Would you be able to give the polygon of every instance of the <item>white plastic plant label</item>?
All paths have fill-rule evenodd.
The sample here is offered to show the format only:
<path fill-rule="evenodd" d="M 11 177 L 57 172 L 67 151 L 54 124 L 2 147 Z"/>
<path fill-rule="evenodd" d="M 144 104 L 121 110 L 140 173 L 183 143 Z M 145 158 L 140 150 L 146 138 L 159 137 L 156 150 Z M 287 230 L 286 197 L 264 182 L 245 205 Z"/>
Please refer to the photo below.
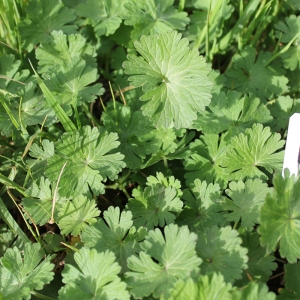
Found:
<path fill-rule="evenodd" d="M 290 118 L 289 122 L 285 152 L 283 167 L 282 175 L 284 176 L 284 169 L 288 168 L 290 171 L 290 175 L 295 174 L 296 178 L 299 172 L 299 163 L 300 157 L 299 159 L 300 151 L 300 113 L 294 113 Z"/>

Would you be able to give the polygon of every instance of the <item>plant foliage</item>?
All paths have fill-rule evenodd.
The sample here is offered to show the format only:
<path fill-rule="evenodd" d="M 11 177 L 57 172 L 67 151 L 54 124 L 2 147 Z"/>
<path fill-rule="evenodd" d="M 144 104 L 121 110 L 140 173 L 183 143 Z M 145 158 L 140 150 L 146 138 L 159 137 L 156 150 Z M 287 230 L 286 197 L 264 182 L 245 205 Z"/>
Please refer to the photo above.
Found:
<path fill-rule="evenodd" d="M 112 299 L 209 300 L 300 299 L 299 279 L 300 239 L 300 178 L 282 170 L 289 120 L 294 113 L 300 113 L 300 6 L 297 0 L 74 0 L 2 0 L 0 7 L 0 299 Z"/>

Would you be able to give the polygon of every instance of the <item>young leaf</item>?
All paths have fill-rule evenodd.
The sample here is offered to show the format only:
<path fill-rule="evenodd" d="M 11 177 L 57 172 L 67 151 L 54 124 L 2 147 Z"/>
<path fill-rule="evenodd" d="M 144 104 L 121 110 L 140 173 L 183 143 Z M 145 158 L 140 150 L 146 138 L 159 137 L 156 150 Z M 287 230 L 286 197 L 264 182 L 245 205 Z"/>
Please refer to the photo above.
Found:
<path fill-rule="evenodd" d="M 255 124 L 250 128 L 246 129 L 245 134 L 242 133 L 232 138 L 225 155 L 221 163 L 222 166 L 227 168 L 230 173 L 230 178 L 236 180 L 241 180 L 245 178 L 253 178 L 257 177 L 263 179 L 268 179 L 268 177 L 265 173 L 261 171 L 261 167 L 271 174 L 275 170 L 279 170 L 282 168 L 283 158 L 283 151 L 275 152 L 284 146 L 284 141 L 279 139 L 281 138 L 280 134 L 270 132 L 270 128 L 268 127 L 263 128 L 263 125 L 259 124 Z"/>
<path fill-rule="evenodd" d="M 288 90 L 287 84 L 288 80 L 284 75 L 284 70 L 275 62 L 271 65 L 265 66 L 272 56 L 271 52 L 266 52 L 260 51 L 256 59 L 256 49 L 252 47 L 248 46 L 239 53 L 235 54 L 232 59 L 233 63 L 231 67 L 226 70 L 225 74 L 227 78 L 226 86 L 231 89 L 235 89 L 243 94 L 252 93 L 263 101 L 270 99 L 274 96 L 280 95 Z"/>
<path fill-rule="evenodd" d="M 292 40 L 297 36 L 297 37 L 287 51 L 282 54 L 282 56 L 285 68 L 288 68 L 293 71 L 298 67 L 300 69 L 300 51 L 299 47 L 300 39 L 300 16 L 291 15 L 285 18 L 285 23 L 281 21 L 275 25 L 276 30 L 277 29 L 276 33 L 276 37 L 280 40 L 280 42 L 288 44 Z"/>
<path fill-rule="evenodd" d="M 140 100 L 149 102 L 142 107 L 143 114 L 149 117 L 156 127 L 162 126 L 167 128 L 175 126 L 177 129 L 190 127 L 197 116 L 197 112 L 203 111 L 210 101 L 211 95 L 212 84 L 208 78 L 209 68 L 205 63 L 203 57 L 200 57 L 197 50 L 190 50 L 188 46 L 188 40 L 181 38 L 181 34 L 175 32 L 150 36 L 143 36 L 139 42 L 135 42 L 135 48 L 143 56 L 128 55 L 128 61 L 124 62 L 125 74 L 134 75 L 128 78 L 133 86 L 143 86 L 144 95 L 140 99 Z"/>
<path fill-rule="evenodd" d="M 88 226 L 88 224 L 92 224 L 96 222 L 96 217 L 100 215 L 100 211 L 96 208 L 96 204 L 95 200 L 91 200 L 81 195 L 75 197 L 71 200 L 64 202 L 59 208 L 58 220 L 58 224 L 61 230 L 61 233 L 66 235 L 70 233 L 74 236 L 79 235 L 82 230 Z"/>
<path fill-rule="evenodd" d="M 224 277 L 224 282 L 233 282 L 242 277 L 242 270 L 247 268 L 247 263 L 248 259 L 247 254 L 247 249 L 242 247 L 241 246 L 242 241 L 240 237 L 238 237 L 238 232 L 229 226 L 218 228 L 216 225 L 211 228 L 208 228 L 204 231 L 198 231 L 198 239 L 196 249 L 198 256 L 204 260 L 201 266 L 201 274 L 209 274 L 215 272 L 220 272 Z"/>
<path fill-rule="evenodd" d="M 23 45 L 25 50 L 31 51 L 35 45 L 49 41 L 50 38 L 49 33 L 55 30 L 61 30 L 68 34 L 76 33 L 77 25 L 66 25 L 76 19 L 74 11 L 64 6 L 61 0 L 48 0 L 46 1 L 30 0 L 26 8 L 26 19 L 22 21 L 19 28 L 22 39 Z"/>
<path fill-rule="evenodd" d="M 227 143 L 225 139 L 227 135 L 223 135 L 220 137 L 216 134 L 203 134 L 200 139 L 197 139 L 189 145 L 191 151 L 191 155 L 185 158 L 185 163 L 184 163 L 186 171 L 187 171 L 184 176 L 187 180 L 187 184 L 193 183 L 195 179 L 205 180 L 209 183 L 218 183 L 222 187 L 226 186 L 228 179 L 229 174 L 226 168 L 221 167 L 221 165 L 226 148 Z"/>
<path fill-rule="evenodd" d="M 162 33 L 173 30 L 184 30 L 187 24 L 189 23 L 189 19 L 186 12 L 178 12 L 178 10 L 173 7 L 174 0 L 132 0 L 125 4 L 125 10 L 123 14 L 123 18 L 125 19 L 125 24 L 128 25 L 134 26 L 134 29 L 131 34 L 134 40 L 139 39 L 143 35 Z"/>
<path fill-rule="evenodd" d="M 116 133 L 109 134 L 101 129 L 93 128 L 86 126 L 82 128 L 82 133 L 79 132 L 65 133 L 55 145 L 55 155 L 49 159 L 47 168 L 45 174 L 52 181 L 56 181 L 65 162 L 68 162 L 65 168 L 59 185 L 62 187 L 59 191 L 60 195 L 68 198 L 81 194 L 89 194 L 90 189 L 96 195 L 103 193 L 104 189 L 103 181 L 109 178 L 112 180 L 116 178 L 121 169 L 125 167 L 125 163 L 121 160 L 125 157 L 121 153 L 116 153 L 115 149 L 119 146 L 118 138 Z"/>
<path fill-rule="evenodd" d="M 221 194 L 220 186 L 217 184 L 209 184 L 205 181 L 201 181 L 198 179 L 196 179 L 189 189 L 185 189 L 182 198 L 184 201 L 185 206 L 181 213 L 180 213 L 176 219 L 176 223 L 180 225 L 188 225 L 192 231 L 203 230 L 207 227 L 211 227 L 215 225 L 222 226 L 225 222 L 224 213 L 221 204 L 223 201 Z"/>
<path fill-rule="evenodd" d="M 120 299 L 129 300 L 130 298 L 128 291 L 126 291 L 126 284 L 120 280 L 117 274 L 120 272 L 121 268 L 115 261 L 115 255 L 109 251 L 99 253 L 94 249 L 91 250 L 83 248 L 74 254 L 74 258 L 75 262 L 74 266 L 70 264 L 66 264 L 62 273 L 63 277 L 63 281 L 65 284 L 59 291 L 59 300 L 67 300 L 71 299 L 78 300 L 87 299 L 85 300 L 100 299 L 105 299 L 109 300 Z"/>
<path fill-rule="evenodd" d="M 127 205 L 126 204 L 126 209 L 132 212 L 134 224 L 137 228 L 143 226 L 149 229 L 153 229 L 156 226 L 164 227 L 163 226 L 174 222 L 175 218 L 175 214 L 181 211 L 183 203 L 178 197 L 177 192 L 175 188 L 170 186 L 166 187 L 163 185 L 158 183 L 145 188 L 143 192 L 141 189 L 135 189 L 132 194 L 134 198 L 130 199 Z"/>
<path fill-rule="evenodd" d="M 125 273 L 131 293 L 136 298 L 142 298 L 152 294 L 155 299 L 161 296 L 168 297 L 172 290 L 173 285 L 180 279 L 186 280 L 193 273 L 198 271 L 198 267 L 202 260 L 196 256 L 195 250 L 195 246 L 197 238 L 196 234 L 190 232 L 186 226 L 179 228 L 177 225 L 171 224 L 164 227 L 164 237 L 160 230 L 150 231 L 147 236 L 145 241 L 140 244 L 144 251 L 139 253 L 139 257 L 134 256 L 128 257 L 128 267 L 133 271 Z"/>
<path fill-rule="evenodd" d="M 282 177 L 281 172 L 276 173 L 273 180 L 274 189 L 274 193 L 267 195 L 264 205 L 262 206 L 260 218 L 260 226 L 257 230 L 261 236 L 261 244 L 266 247 L 267 254 L 274 250 L 275 251 L 279 244 L 279 250 L 282 258 L 286 257 L 289 263 L 295 263 L 300 256 L 300 246 L 298 242 L 300 238 L 300 178 L 295 182 L 294 176 L 290 177 L 288 170 L 285 170 L 285 178 Z"/>
<path fill-rule="evenodd" d="M 209 275 L 201 275 L 195 282 L 190 278 L 184 281 L 183 280 L 177 281 L 171 295 L 167 300 L 201 300 L 199 299 L 208 300 L 212 299 L 219 300 L 226 300 L 231 299 L 231 292 L 233 289 L 231 284 L 224 282 L 224 278 L 221 274 L 213 273 Z"/>
<path fill-rule="evenodd" d="M 258 179 L 250 180 L 245 181 L 245 183 L 241 181 L 235 182 L 231 182 L 229 185 L 229 189 L 226 189 L 226 194 L 232 199 L 225 198 L 225 200 L 222 204 L 223 209 L 231 212 L 225 215 L 228 221 L 233 221 L 237 224 L 241 219 L 241 227 L 247 227 L 252 229 L 255 224 L 259 223 L 259 217 L 261 208 L 264 203 L 267 194 L 273 192 L 273 188 L 268 188 L 267 184 Z"/>
<path fill-rule="evenodd" d="M 194 122 L 193 127 L 199 131 L 201 130 L 205 133 L 218 134 L 224 131 L 228 131 L 228 136 L 234 136 L 240 133 L 244 133 L 246 129 L 250 127 L 255 123 L 260 123 L 264 124 L 269 123 L 272 119 L 270 112 L 261 101 L 261 100 L 253 95 L 244 95 L 242 98 L 240 93 L 228 90 L 227 94 L 223 92 L 214 95 L 211 103 L 206 111 Z"/>
<path fill-rule="evenodd" d="M 4 255 L 0 260 L 0 291 L 6 300 L 20 300 L 24 299 L 28 300 L 32 298 L 30 292 L 36 290 L 41 290 L 45 284 L 50 283 L 54 276 L 53 270 L 54 266 L 51 262 L 54 256 L 47 256 L 44 260 L 44 253 L 41 249 L 39 244 L 35 244 L 25 243 L 22 255 L 20 250 L 16 247 L 8 249 Z"/>
<path fill-rule="evenodd" d="M 127 212 L 123 211 L 120 215 L 120 211 L 119 207 L 114 208 L 110 207 L 104 213 L 103 219 L 99 219 L 96 223 L 91 226 L 86 226 L 81 235 L 81 240 L 85 243 L 85 247 L 94 248 L 99 252 L 103 252 L 108 249 L 116 254 L 116 260 L 122 268 L 122 273 L 128 270 L 127 265 L 127 258 L 132 255 L 134 255 L 141 250 L 139 244 L 140 241 L 144 240 L 145 236 L 147 232 L 145 228 L 140 227 L 138 230 L 133 226 L 132 215 L 130 211 Z"/>

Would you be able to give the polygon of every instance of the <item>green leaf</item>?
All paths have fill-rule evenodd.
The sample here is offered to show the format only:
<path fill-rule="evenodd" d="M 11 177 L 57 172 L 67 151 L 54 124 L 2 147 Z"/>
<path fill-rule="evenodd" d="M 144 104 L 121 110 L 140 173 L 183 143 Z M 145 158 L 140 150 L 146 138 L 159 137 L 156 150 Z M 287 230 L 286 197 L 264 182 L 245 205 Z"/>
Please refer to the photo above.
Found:
<path fill-rule="evenodd" d="M 171 295 L 167 300 L 202 300 L 208 300 L 212 299 L 219 300 L 226 300 L 231 299 L 232 284 L 224 282 L 224 278 L 221 274 L 213 273 L 209 275 L 201 275 L 195 282 L 190 278 L 185 281 L 181 280 L 176 283 Z"/>
<path fill-rule="evenodd" d="M 46 224 L 51 218 L 53 200 L 54 192 L 54 187 L 48 179 L 41 177 L 37 182 L 33 182 L 31 186 L 26 190 L 28 197 L 22 199 L 22 204 L 25 210 L 31 217 L 30 221 L 34 221 L 35 224 L 42 225 Z M 54 213 L 56 219 L 58 212 L 58 208 L 64 203 L 66 199 L 61 197 L 57 193 L 56 197 L 56 201 Z"/>
<path fill-rule="evenodd" d="M 19 60 L 15 60 L 15 56 L 11 54 L 2 54 L 0 57 L 0 89 L 2 93 L 8 93 L 15 94 L 18 92 L 19 88 L 24 87 L 25 82 L 27 81 L 30 74 L 29 70 L 20 68 L 21 66 L 21 61 Z"/>
<path fill-rule="evenodd" d="M 176 189 L 176 195 L 179 197 L 181 197 L 183 193 L 182 193 L 181 189 L 181 185 L 180 181 L 173 176 L 167 177 L 165 177 L 163 173 L 157 171 L 156 176 L 149 175 L 147 178 L 147 182 L 146 185 L 149 186 L 153 186 L 157 184 L 161 184 L 165 186 L 166 187 L 172 187 Z"/>
<path fill-rule="evenodd" d="M 17 247 L 9 248 L 0 260 L 0 290 L 7 300 L 20 300 L 24 299 L 28 300 L 32 298 L 30 292 L 37 290 L 41 290 L 45 284 L 48 284 L 53 279 L 54 273 L 52 272 L 54 265 L 50 262 L 53 258 L 53 256 L 47 256 L 44 260 L 44 253 L 39 244 L 34 244 L 26 243 L 24 247 L 24 251 L 20 251 Z"/>
<path fill-rule="evenodd" d="M 55 155 L 49 159 L 47 168 L 45 174 L 52 181 L 57 181 L 58 177 L 65 162 L 67 163 L 61 178 L 59 186 L 60 186 L 59 192 L 61 196 L 70 197 L 74 197 L 80 194 L 89 194 L 90 189 L 96 196 L 104 192 L 104 186 L 102 182 L 106 181 L 107 177 L 112 180 L 116 179 L 118 173 L 126 166 L 122 160 L 124 156 L 120 153 L 116 153 L 115 149 L 119 146 L 118 138 L 116 133 L 108 133 L 102 129 L 86 126 L 82 128 L 82 133 L 79 132 L 65 133 L 55 145 Z"/>
<path fill-rule="evenodd" d="M 132 169 L 136 169 L 140 168 L 143 161 L 146 155 L 146 149 L 141 141 L 137 138 L 136 133 L 137 129 L 139 126 L 139 119 L 142 117 L 139 112 L 133 112 L 130 107 L 122 105 L 117 102 L 114 108 L 112 104 L 108 106 L 105 112 L 103 112 L 101 118 L 106 129 L 110 132 L 114 132 L 118 133 L 119 139 L 121 143 L 119 148 L 121 153 L 124 155 L 124 161 L 128 167 Z"/>
<path fill-rule="evenodd" d="M 277 299 L 275 293 L 271 292 L 270 293 L 268 287 L 266 284 L 260 283 L 256 283 L 252 280 L 247 286 L 242 289 L 238 290 L 233 294 L 231 299 L 234 300 L 255 300 L 260 299 L 269 300 L 273 300 Z"/>
<path fill-rule="evenodd" d="M 78 34 L 74 34 L 68 35 L 64 34 L 63 31 L 55 31 L 51 32 L 49 41 L 44 43 L 37 48 L 36 53 L 36 57 L 39 62 L 38 73 L 45 73 L 54 68 L 59 70 L 65 62 L 72 62 L 72 60 L 78 57 L 86 61 L 88 66 L 93 67 L 97 67 L 95 56 L 96 56 L 96 52 L 94 48 L 91 44 L 87 43 L 86 39 L 82 35 Z"/>
<path fill-rule="evenodd" d="M 184 201 L 184 208 L 181 212 L 176 219 L 176 223 L 180 225 L 188 225 L 192 231 L 203 230 L 207 227 L 211 227 L 215 225 L 222 226 L 225 222 L 224 213 L 222 209 L 221 203 L 223 202 L 223 198 L 221 195 L 220 185 L 216 184 L 209 184 L 205 181 L 201 181 L 197 179 L 191 184 L 189 189 L 185 189 L 182 198 Z"/>
<path fill-rule="evenodd" d="M 191 155 L 185 158 L 185 162 L 184 163 L 186 171 L 184 176 L 187 180 L 187 184 L 193 183 L 195 179 L 205 180 L 209 183 L 218 183 L 221 187 L 225 187 L 228 181 L 228 176 L 229 174 L 227 170 L 221 166 L 222 160 L 227 147 L 226 136 L 225 134 L 220 137 L 216 134 L 203 134 L 200 139 L 197 139 L 189 145 L 191 151 Z"/>
<path fill-rule="evenodd" d="M 241 246 L 242 240 L 238 235 L 237 231 L 228 226 L 220 228 L 213 226 L 214 227 L 204 229 L 206 231 L 198 231 L 198 239 L 196 249 L 198 256 L 204 260 L 201 266 L 201 273 L 206 275 L 215 272 L 220 272 L 224 277 L 224 281 L 233 283 L 236 280 L 242 277 L 242 270 L 247 268 L 247 263 L 248 259 L 247 254 L 247 249 Z"/>
<path fill-rule="evenodd" d="M 184 129 L 180 129 L 178 130 L 174 128 L 155 127 L 149 120 L 144 117 L 140 117 L 139 124 L 138 128 L 136 128 L 136 134 L 138 138 L 143 144 L 147 154 L 155 154 L 161 149 L 165 155 L 175 152 L 178 146 L 177 138 L 182 137 L 186 130 Z"/>
<path fill-rule="evenodd" d="M 281 300 L 295 300 L 299 299 L 300 295 L 300 289 L 299 285 L 300 275 L 300 263 L 295 263 L 297 264 L 285 264 L 284 268 L 285 270 L 284 282 L 285 282 L 284 288 L 283 290 L 276 299 Z"/>
<path fill-rule="evenodd" d="M 210 101 L 212 85 L 208 78 L 209 68 L 205 63 L 204 59 L 199 54 L 197 50 L 190 50 L 188 46 L 188 40 L 181 39 L 181 35 L 176 32 L 167 33 L 151 36 L 143 36 L 139 42 L 135 42 L 135 48 L 143 56 L 128 55 L 128 61 L 124 62 L 125 74 L 134 75 L 128 78 L 132 85 L 137 87 L 142 85 L 144 94 L 139 100 L 148 101 L 142 108 L 143 114 L 149 117 L 156 127 L 174 127 L 178 129 L 190 127 L 193 121 L 197 118 L 197 112 L 203 111 Z"/>
<path fill-rule="evenodd" d="M 261 237 L 261 244 L 266 247 L 267 254 L 268 253 L 275 251 L 278 246 L 281 257 L 285 258 L 291 263 L 295 263 L 300 256 L 300 246 L 298 242 L 300 238 L 300 200 L 299 196 L 300 190 L 300 178 L 295 183 L 295 176 L 289 177 L 289 172 L 285 169 L 285 177 L 284 179 L 279 171 L 273 178 L 274 194 L 268 194 L 261 210 L 260 221 L 261 226 L 257 229 Z"/>
<path fill-rule="evenodd" d="M 43 139 L 41 145 L 42 143 L 41 147 L 37 146 L 39 145 L 35 143 L 30 147 L 29 155 L 36 159 L 28 159 L 27 158 L 26 163 L 30 169 L 33 173 L 33 178 L 37 178 L 43 175 L 44 175 L 45 170 L 47 165 L 47 160 L 54 156 L 55 151 L 54 148 L 54 143 L 46 139 Z"/>
<path fill-rule="evenodd" d="M 74 254 L 74 258 L 75 262 L 74 266 L 70 264 L 66 264 L 62 273 L 64 286 L 59 290 L 59 295 L 58 299 L 63 300 L 67 300 L 72 299 L 76 300 L 89 299 L 105 299 L 109 300 L 120 299 L 129 300 L 130 298 L 129 294 L 126 290 L 126 284 L 120 280 L 117 274 L 120 272 L 121 268 L 115 261 L 115 255 L 109 251 L 99 253 L 94 249 L 91 250 L 83 248 Z"/>
<path fill-rule="evenodd" d="M 225 75 L 227 78 L 226 86 L 230 89 L 235 89 L 243 94 L 248 93 L 248 94 L 252 93 L 263 101 L 267 99 L 272 99 L 272 97 L 280 95 L 288 90 L 287 84 L 288 80 L 284 75 L 284 69 L 281 68 L 279 64 L 275 62 L 271 65 L 265 66 L 272 56 L 272 52 L 266 52 L 260 51 L 257 58 L 256 55 L 256 49 L 249 46 L 234 55 L 232 59 L 233 62 L 231 67 L 225 71 Z"/>
<path fill-rule="evenodd" d="M 198 267 L 201 263 L 201 259 L 196 256 L 195 250 L 195 246 L 197 238 L 196 234 L 190 232 L 186 226 L 179 228 L 177 225 L 171 224 L 164 227 L 164 237 L 160 230 L 149 231 L 145 241 L 140 244 L 144 251 L 139 253 L 139 257 L 134 256 L 128 257 L 128 266 L 132 271 L 125 274 L 132 295 L 136 298 L 142 298 L 152 294 L 155 299 L 161 296 L 168 297 L 174 284 L 180 279 L 187 280 L 193 273 L 198 271 Z"/>
<path fill-rule="evenodd" d="M 61 0 L 48 0 L 46 1 L 30 0 L 26 8 L 26 19 L 22 21 L 19 27 L 24 49 L 31 51 L 35 45 L 49 41 L 50 37 L 49 33 L 55 30 L 61 30 L 67 34 L 71 34 L 76 32 L 77 26 L 75 25 L 66 25 L 76 19 L 74 11 L 64 6 Z"/>
<path fill-rule="evenodd" d="M 132 255 L 134 255 L 140 251 L 140 247 L 139 242 L 144 239 L 147 232 L 146 229 L 141 227 L 137 229 L 133 226 L 132 215 L 130 211 L 120 213 L 120 207 L 110 207 L 104 213 L 103 219 L 99 219 L 96 223 L 91 226 L 86 226 L 81 235 L 81 240 L 85 243 L 85 247 L 94 248 L 99 252 L 103 252 L 107 250 L 113 251 L 116 256 L 116 260 L 122 268 L 122 273 L 128 270 L 127 265 L 127 258 Z"/>
<path fill-rule="evenodd" d="M 269 188 L 267 184 L 258 179 L 253 180 L 249 179 L 245 183 L 241 181 L 235 182 L 230 182 L 229 189 L 226 189 L 226 193 L 228 196 L 222 204 L 223 209 L 229 211 L 229 213 L 225 215 L 228 221 L 233 221 L 237 224 L 241 220 L 241 227 L 247 227 L 252 230 L 254 225 L 259 223 L 259 217 L 261 208 L 264 203 L 267 194 L 273 192 L 273 188 Z"/>
<path fill-rule="evenodd" d="M 240 93 L 228 90 L 227 93 L 222 92 L 214 95 L 211 103 L 208 108 L 194 123 L 193 127 L 199 131 L 201 130 L 205 133 L 214 134 L 218 134 L 224 131 L 228 131 L 228 136 L 234 136 L 240 133 L 244 133 L 246 129 L 250 127 L 255 123 L 260 123 L 264 124 L 268 123 L 273 119 L 269 111 L 263 103 L 261 103 L 260 99 L 252 95 L 244 95 L 242 98 Z"/>
<path fill-rule="evenodd" d="M 15 246 L 19 249 L 25 248 L 24 247 L 24 241 L 18 236 L 16 240 L 17 229 L 16 231 L 15 228 L 10 228 L 4 224 L 0 224 L 0 257 L 2 257 L 8 248 L 10 248 Z M 4 212 L 3 208 L 1 206 L 1 214 L 5 213 Z M 2 221 L 7 222 L 5 219 L 1 217 Z M 30 241 L 27 237 L 27 241 L 29 242 Z"/>
<path fill-rule="evenodd" d="M 79 57 L 74 57 L 71 61 L 67 61 L 58 68 L 50 69 L 49 73 L 45 73 L 44 77 L 48 79 L 44 82 L 56 97 L 58 104 L 64 107 L 66 113 L 70 114 L 72 111 L 70 106 L 76 107 L 83 103 L 89 103 L 94 101 L 98 96 L 103 94 L 104 90 L 101 83 L 94 84 L 99 77 L 96 67 L 89 66 L 87 62 Z"/>
<path fill-rule="evenodd" d="M 243 240 L 242 246 L 248 249 L 248 257 L 249 259 L 247 263 L 249 268 L 243 272 L 243 278 L 235 283 L 238 286 L 243 286 L 249 283 L 249 279 L 256 281 L 267 282 L 272 274 L 272 271 L 275 271 L 277 268 L 277 264 L 275 261 L 275 256 L 271 255 L 266 256 L 265 250 L 266 249 L 260 246 L 259 235 L 255 232 L 249 232 L 245 232 L 241 233 L 241 237 Z"/>
<path fill-rule="evenodd" d="M 79 235 L 82 230 L 88 226 L 88 224 L 92 224 L 96 222 L 96 217 L 100 215 L 100 211 L 96 208 L 96 204 L 95 200 L 91 200 L 81 195 L 80 195 L 73 198 L 72 200 L 64 202 L 59 209 L 58 220 L 58 224 L 61 230 L 61 233 L 66 235 L 70 233 L 74 236 Z"/>
<path fill-rule="evenodd" d="M 175 218 L 175 214 L 181 211 L 183 204 L 178 197 L 177 192 L 175 188 L 170 186 L 166 187 L 162 184 L 157 183 L 147 187 L 143 191 L 140 189 L 135 189 L 132 194 L 134 198 L 130 199 L 127 205 L 126 204 L 126 209 L 132 212 L 134 224 L 137 228 L 143 226 L 149 229 L 153 229 L 156 225 L 162 227 L 166 225 L 174 222 Z"/>
<path fill-rule="evenodd" d="M 78 16 L 83 17 L 87 19 L 86 23 L 90 24 L 94 27 L 95 33 L 99 36 L 105 35 L 108 36 L 114 34 L 121 24 L 122 20 L 120 16 L 124 10 L 124 7 L 128 0 L 121 0 L 117 1 L 113 0 L 87 0 L 86 3 L 80 3 L 75 9 Z"/>
<path fill-rule="evenodd" d="M 139 39 L 143 35 L 151 35 L 159 33 L 164 33 L 168 31 L 177 30 L 184 30 L 186 26 L 189 22 L 189 19 L 186 12 L 178 12 L 178 10 L 173 7 L 174 0 L 132 0 L 125 4 L 125 10 L 123 16 L 126 25 L 130 25 L 134 26 L 134 30 L 133 30 L 131 35 L 134 40 Z"/>
<path fill-rule="evenodd" d="M 241 180 L 245 178 L 253 178 L 257 177 L 263 179 L 269 179 L 265 172 L 271 173 L 282 168 L 283 158 L 283 151 L 275 152 L 284 146 L 284 141 L 279 139 L 281 138 L 280 134 L 271 133 L 269 126 L 264 128 L 262 124 L 255 124 L 250 128 L 246 129 L 245 134 L 242 133 L 232 138 L 225 154 L 222 160 L 221 165 L 227 169 L 230 173 L 230 178 L 234 180 Z M 264 169 L 264 172 L 260 171 Z"/>
<path fill-rule="evenodd" d="M 300 16 L 291 15 L 285 18 L 285 23 L 281 21 L 275 25 L 276 30 L 277 29 L 276 33 L 276 37 L 280 40 L 280 42 L 288 44 L 292 40 L 297 36 L 297 37 L 287 51 L 282 54 L 283 61 L 284 63 L 284 67 L 289 69 L 293 71 L 298 67 L 300 67 L 300 50 L 299 46 L 300 40 Z"/>

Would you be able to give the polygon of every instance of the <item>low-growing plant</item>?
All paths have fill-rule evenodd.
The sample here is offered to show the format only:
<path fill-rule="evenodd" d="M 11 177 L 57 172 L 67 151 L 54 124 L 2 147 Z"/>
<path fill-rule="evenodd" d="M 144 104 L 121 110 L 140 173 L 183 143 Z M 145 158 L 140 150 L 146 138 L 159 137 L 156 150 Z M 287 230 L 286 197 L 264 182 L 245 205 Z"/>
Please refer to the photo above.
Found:
<path fill-rule="evenodd" d="M 3 0 L 0 6 L 0 170 L 0 299 L 123 299 L 200 300 L 223 299 L 300 299 L 298 260 L 300 256 L 300 179 L 286 171 L 281 175 L 289 116 L 300 111 L 300 6 L 297 0 L 76 0 Z"/>

